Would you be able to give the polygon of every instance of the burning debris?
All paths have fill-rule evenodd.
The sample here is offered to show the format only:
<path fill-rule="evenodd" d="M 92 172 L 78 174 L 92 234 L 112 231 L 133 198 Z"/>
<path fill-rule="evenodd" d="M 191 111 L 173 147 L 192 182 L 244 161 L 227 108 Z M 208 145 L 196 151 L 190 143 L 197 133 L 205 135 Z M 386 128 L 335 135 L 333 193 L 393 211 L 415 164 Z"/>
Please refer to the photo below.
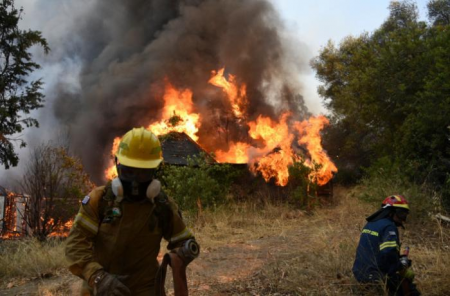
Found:
<path fill-rule="evenodd" d="M 19 238 L 21 237 L 34 235 L 33 231 L 33 227 L 30 227 L 30 211 L 34 210 L 30 202 L 31 200 L 29 195 L 15 193 L 0 186 L 0 239 L 6 239 Z M 59 219 L 52 218 L 46 219 L 43 217 L 40 218 L 40 224 L 44 223 L 45 220 L 47 225 L 39 225 L 43 228 L 48 229 L 48 233 L 46 233 L 46 237 L 63 237 L 67 236 L 73 223 L 73 220 L 69 220 L 64 223 Z"/>
<path fill-rule="evenodd" d="M 25 208 L 27 200 L 27 196 L 21 195 L 17 195 L 9 191 L 2 187 L 0 187 L 0 238 L 5 239 L 23 236 L 27 234 L 27 226 L 25 218 Z"/>

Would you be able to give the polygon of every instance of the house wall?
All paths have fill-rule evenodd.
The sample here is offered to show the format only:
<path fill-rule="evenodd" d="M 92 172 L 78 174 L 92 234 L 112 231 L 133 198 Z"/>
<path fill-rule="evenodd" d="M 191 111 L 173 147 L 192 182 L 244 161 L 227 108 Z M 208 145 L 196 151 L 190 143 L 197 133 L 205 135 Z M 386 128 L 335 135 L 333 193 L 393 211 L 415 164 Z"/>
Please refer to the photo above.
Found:
<path fill-rule="evenodd" d="M 0 195 L 0 233 L 3 230 L 4 224 L 5 209 L 6 203 L 6 196 L 4 195 Z"/>

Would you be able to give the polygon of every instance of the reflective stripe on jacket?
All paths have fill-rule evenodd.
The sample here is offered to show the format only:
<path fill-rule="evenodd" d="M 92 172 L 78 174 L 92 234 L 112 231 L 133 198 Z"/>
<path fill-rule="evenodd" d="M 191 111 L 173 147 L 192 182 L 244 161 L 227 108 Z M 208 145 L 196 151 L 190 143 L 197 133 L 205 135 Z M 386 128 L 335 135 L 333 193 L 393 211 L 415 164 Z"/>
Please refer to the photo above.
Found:
<path fill-rule="evenodd" d="M 125 283 L 134 295 L 141 295 L 152 289 L 158 266 L 157 257 L 159 253 L 162 237 L 169 242 L 168 248 L 172 249 L 180 246 L 186 240 L 194 236 L 184 223 L 174 201 L 161 192 L 161 201 L 158 205 L 147 200 L 140 202 L 129 202 L 125 199 L 121 203 L 121 217 L 112 221 L 105 219 L 103 211 L 105 202 L 104 197 L 107 189 L 103 186 L 93 190 L 82 204 L 66 241 L 66 258 L 69 264 L 69 270 L 74 274 L 88 281 L 92 274 L 101 269 L 116 275 L 129 275 Z"/>
<path fill-rule="evenodd" d="M 395 274 L 401 268 L 401 264 L 399 260 L 399 254 L 400 246 L 398 230 L 394 222 L 391 218 L 385 218 L 376 221 L 367 223 L 361 232 L 359 244 L 357 248 L 355 261 L 352 269 L 356 279 L 361 282 L 367 282 L 381 280 L 387 276 Z"/>

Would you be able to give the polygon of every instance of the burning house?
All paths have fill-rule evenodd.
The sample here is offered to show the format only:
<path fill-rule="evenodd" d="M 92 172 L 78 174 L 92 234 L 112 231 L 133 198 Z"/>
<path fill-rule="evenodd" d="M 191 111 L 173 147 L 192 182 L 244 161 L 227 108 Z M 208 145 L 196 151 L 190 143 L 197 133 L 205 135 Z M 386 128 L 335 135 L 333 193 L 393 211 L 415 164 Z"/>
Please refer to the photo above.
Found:
<path fill-rule="evenodd" d="M 83 165 L 96 184 L 102 184 L 116 175 L 111 152 L 115 153 L 121 136 L 132 127 L 144 126 L 159 136 L 174 132 L 183 133 L 190 138 L 182 140 L 184 152 L 177 145 L 163 147 L 165 161 L 180 165 L 186 163 L 186 155 L 203 150 L 214 154 L 216 162 L 246 165 L 252 172 L 281 187 L 285 187 L 289 179 L 289 167 L 298 161 L 311 168 L 310 181 L 320 185 L 327 184 L 337 169 L 322 147 L 320 133 L 329 121 L 323 115 L 311 116 L 302 95 L 303 85 L 299 78 L 308 67 L 309 59 L 305 45 L 291 38 L 272 4 L 266 0 L 231 0 L 223 1 L 201 0 L 132 0 L 128 1 L 113 0 L 109 1 L 91 1 L 89 5 L 81 8 L 76 1 L 68 1 L 63 7 L 54 3 L 44 8 L 65 10 L 73 4 L 73 12 L 70 16 L 56 13 L 51 14 L 73 17 L 72 21 L 63 20 L 68 31 L 52 31 L 47 40 L 59 50 L 52 52 L 52 61 L 65 61 L 64 65 L 54 68 L 69 69 L 48 86 L 46 99 L 51 104 L 56 126 L 68 127 L 71 147 L 82 160 Z M 299 154 L 295 147 L 302 147 L 306 153 Z M 94 35 L 91 28 L 97 28 Z"/>
<path fill-rule="evenodd" d="M 189 136 L 184 133 L 171 132 L 160 138 L 162 147 L 163 158 L 164 163 L 170 165 L 180 165 L 184 166 L 188 165 L 188 159 L 198 157 L 207 157 L 209 163 L 216 163 L 216 161 L 202 148 L 193 140 Z"/>
<path fill-rule="evenodd" d="M 15 194 L 0 186 L 0 237 L 3 238 L 17 237 L 26 235 L 28 231 L 26 220 L 26 207 L 29 196 L 20 194 Z"/>
<path fill-rule="evenodd" d="M 52 204 L 53 212 L 43 210 L 49 203 L 45 198 L 38 202 L 41 206 L 36 206 L 36 200 L 29 195 L 16 193 L 8 190 L 0 186 L 0 239 L 8 239 L 17 238 L 34 235 L 40 238 L 51 237 L 63 237 L 67 235 L 73 223 L 71 212 L 69 218 L 63 216 L 65 215 L 58 214 L 57 208 Z M 70 204 L 64 201 L 64 207 L 73 206 L 78 207 L 79 201 L 75 200 Z M 59 217 L 54 217 L 48 216 L 53 213 Z"/>

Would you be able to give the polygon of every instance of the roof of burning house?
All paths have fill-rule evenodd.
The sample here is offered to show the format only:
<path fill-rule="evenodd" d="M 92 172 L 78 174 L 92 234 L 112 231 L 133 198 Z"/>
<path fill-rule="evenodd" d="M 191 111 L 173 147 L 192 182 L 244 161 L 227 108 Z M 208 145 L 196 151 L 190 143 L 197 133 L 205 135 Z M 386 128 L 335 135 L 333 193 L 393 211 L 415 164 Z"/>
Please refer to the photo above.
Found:
<path fill-rule="evenodd" d="M 210 155 L 193 140 L 189 136 L 184 133 L 171 132 L 171 133 L 165 135 L 160 137 L 162 148 L 163 153 L 164 163 L 174 165 L 188 165 L 188 157 L 192 158 L 201 156 L 202 153 L 208 157 L 208 161 L 214 163 L 216 162 Z"/>

